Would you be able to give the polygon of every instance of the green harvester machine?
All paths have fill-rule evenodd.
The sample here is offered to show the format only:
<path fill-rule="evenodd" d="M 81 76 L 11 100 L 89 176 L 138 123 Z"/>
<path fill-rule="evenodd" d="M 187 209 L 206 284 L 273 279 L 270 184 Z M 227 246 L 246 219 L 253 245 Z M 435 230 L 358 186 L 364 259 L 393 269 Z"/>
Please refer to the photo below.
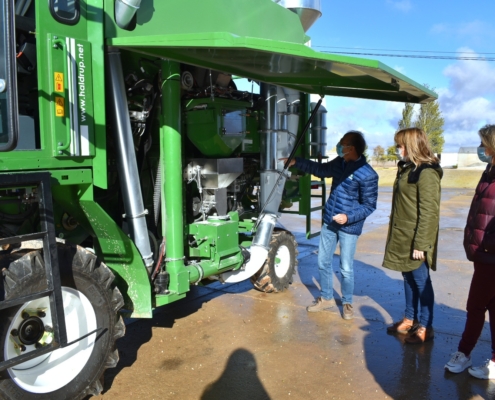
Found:
<path fill-rule="evenodd" d="M 309 94 L 352 97 L 423 104 L 436 98 L 435 94 L 387 66 L 373 60 L 318 53 L 305 45 L 310 38 L 304 33 L 321 14 L 320 0 L 3 0 L 0 7 L 0 270 L 0 399 L 79 399 L 102 392 L 102 373 L 119 362 L 116 340 L 125 334 L 123 317 L 152 318 L 154 309 L 184 298 L 192 285 L 251 280 L 255 288 L 268 293 L 284 291 L 291 282 L 297 266 L 297 246 L 294 236 L 276 223 L 284 211 L 307 216 L 307 237 L 311 237 L 309 214 L 314 211 L 312 187 L 321 189 L 320 202 L 325 203 L 325 184 L 296 171 L 289 171 L 280 159 L 297 155 L 321 161 L 326 158 L 326 111 L 320 102 L 311 103 Z"/>

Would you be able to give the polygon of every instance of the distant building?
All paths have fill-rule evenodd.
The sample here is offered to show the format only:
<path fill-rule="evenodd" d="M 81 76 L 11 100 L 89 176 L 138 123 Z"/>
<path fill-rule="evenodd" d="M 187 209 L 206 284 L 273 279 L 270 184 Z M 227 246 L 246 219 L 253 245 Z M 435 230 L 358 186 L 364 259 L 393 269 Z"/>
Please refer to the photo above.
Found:
<path fill-rule="evenodd" d="M 486 167 L 486 163 L 481 162 L 478 157 L 477 152 L 477 147 L 460 147 L 458 153 L 441 153 L 440 158 L 440 163 L 443 168 L 460 168 L 479 169 L 483 169 Z"/>
<path fill-rule="evenodd" d="M 440 165 L 444 168 L 452 168 L 457 167 L 458 163 L 458 153 L 441 153 L 440 156 Z"/>
<path fill-rule="evenodd" d="M 478 157 L 477 152 L 477 147 L 460 147 L 458 155 L 458 162 L 457 164 L 458 168 L 466 168 L 483 169 L 486 167 L 486 163 L 481 162 Z"/>

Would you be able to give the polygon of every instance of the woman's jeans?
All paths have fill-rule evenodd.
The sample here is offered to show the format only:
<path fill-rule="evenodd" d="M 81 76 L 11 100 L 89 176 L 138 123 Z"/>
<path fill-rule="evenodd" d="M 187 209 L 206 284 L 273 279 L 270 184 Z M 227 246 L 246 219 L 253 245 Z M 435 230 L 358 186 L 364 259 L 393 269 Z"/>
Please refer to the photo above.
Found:
<path fill-rule="evenodd" d="M 318 263 L 320 276 L 321 292 L 321 298 L 328 300 L 333 299 L 333 267 L 332 269 L 333 256 L 338 242 L 340 242 L 340 264 L 342 297 L 342 304 L 352 304 L 354 287 L 354 278 L 353 261 L 356 249 L 358 235 L 348 234 L 340 231 L 334 232 L 329 229 L 327 225 L 324 225 L 321 230 L 318 257 Z"/>
<path fill-rule="evenodd" d="M 405 318 L 412 320 L 418 320 L 418 304 L 421 312 L 421 314 L 419 321 L 420 325 L 428 328 L 432 326 L 433 316 L 434 293 L 430 276 L 429 269 L 425 263 L 422 263 L 420 267 L 412 271 L 402 273 L 404 280 L 405 297 L 406 301 Z"/>
<path fill-rule="evenodd" d="M 476 344 L 485 323 L 485 314 L 488 309 L 492 344 L 492 351 L 495 355 L 495 265 L 491 264 L 485 264 L 474 262 L 474 273 L 469 292 L 467 303 L 467 318 L 465 328 L 459 345 L 458 350 L 469 356 Z"/>

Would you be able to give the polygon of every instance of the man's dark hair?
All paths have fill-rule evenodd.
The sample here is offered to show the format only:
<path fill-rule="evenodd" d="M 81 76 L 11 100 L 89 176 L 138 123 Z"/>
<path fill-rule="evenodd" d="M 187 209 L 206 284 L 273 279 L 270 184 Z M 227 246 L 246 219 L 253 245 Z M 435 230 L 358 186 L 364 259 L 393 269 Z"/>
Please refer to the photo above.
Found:
<path fill-rule="evenodd" d="M 354 145 L 357 154 L 360 156 L 363 154 L 366 148 L 366 141 L 365 141 L 363 133 L 359 131 L 353 130 L 352 131 L 348 131 L 344 136 L 349 136 L 349 137 L 353 147 Z"/>

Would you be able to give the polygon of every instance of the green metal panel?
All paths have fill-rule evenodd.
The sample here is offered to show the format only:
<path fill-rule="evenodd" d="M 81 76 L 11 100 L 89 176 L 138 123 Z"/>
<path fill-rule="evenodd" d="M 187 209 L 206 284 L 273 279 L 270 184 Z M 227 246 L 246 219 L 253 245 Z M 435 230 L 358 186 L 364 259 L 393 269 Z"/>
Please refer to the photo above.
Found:
<path fill-rule="evenodd" d="M 188 101 L 186 105 L 186 110 L 183 115 L 188 137 L 192 142 L 205 156 L 212 157 L 228 157 L 240 146 L 246 136 L 246 108 L 250 106 L 250 103 L 226 99 L 217 98 L 213 101 L 210 99 L 197 99 Z M 237 119 L 238 128 L 236 132 L 230 132 L 226 119 L 230 115 L 234 115 Z"/>
<path fill-rule="evenodd" d="M 132 32 L 119 29 L 113 22 L 113 1 L 105 0 L 107 18 L 106 35 L 107 43 L 117 47 L 132 49 L 151 56 L 162 57 L 190 64 L 197 65 L 295 89 L 307 93 L 418 103 L 426 102 L 436 99 L 436 94 L 393 69 L 375 60 L 319 53 L 304 45 L 307 39 L 297 27 L 300 23 L 295 14 L 268 0 L 252 0 L 248 1 L 214 0 L 207 2 L 200 0 L 188 0 L 188 9 L 194 12 L 185 12 L 184 2 L 165 2 L 143 3 L 137 15 L 138 24 Z M 222 27 L 222 31 L 216 31 L 217 27 Z"/>
<path fill-rule="evenodd" d="M 247 116 L 246 121 L 246 128 L 247 134 L 242 143 L 242 152 L 247 153 L 259 153 L 260 149 L 260 136 L 258 131 L 259 129 L 259 113 L 256 111 Z"/>
<path fill-rule="evenodd" d="M 92 173 L 92 169 L 68 169 L 66 170 L 51 170 L 50 172 L 51 174 L 52 186 L 56 186 L 58 185 L 62 186 L 73 185 L 90 184 L 93 182 Z"/>
<path fill-rule="evenodd" d="M 142 37 L 149 34 L 173 34 L 179 37 L 186 37 L 190 34 L 197 35 L 207 34 L 217 27 L 222 27 L 223 31 L 232 33 L 240 37 L 249 37 L 268 38 L 272 40 L 305 43 L 308 39 L 304 32 L 298 17 L 292 12 L 276 4 L 271 0 L 199 0 L 175 1 L 157 0 L 151 1 L 147 0 L 141 1 L 141 6 L 137 13 L 136 24 L 135 28 L 129 31 L 118 28 L 114 20 L 114 6 L 115 0 L 104 0 L 106 17 L 105 26 L 105 36 L 122 38 L 137 37 Z"/>
<path fill-rule="evenodd" d="M 155 307 L 159 307 L 165 305 L 170 304 L 181 299 L 186 297 L 186 293 L 176 294 L 178 293 L 173 293 L 169 294 L 155 295 L 154 305 Z"/>
<path fill-rule="evenodd" d="M 92 45 L 94 50 L 92 54 L 92 65 L 93 71 L 99 71 L 93 74 L 92 85 L 94 100 L 93 118 L 95 127 L 94 144 L 96 150 L 93 164 L 95 171 L 99 171 L 94 175 L 94 185 L 104 189 L 108 189 L 107 174 L 106 141 L 105 84 L 105 75 L 103 72 L 105 67 L 104 60 L 104 51 L 97 51 L 104 48 L 104 25 L 104 15 L 101 0 L 87 0 L 87 11 L 85 14 L 88 29 L 87 38 Z"/>
<path fill-rule="evenodd" d="M 23 150 L 2 153 L 0 161 L 0 171 L 22 171 L 46 169 L 68 168 L 78 168 L 91 167 L 92 163 L 90 159 L 72 159 L 62 160 L 51 157 L 51 154 L 47 156 L 46 152 L 41 150 L 31 150 L 27 151 Z"/>
<path fill-rule="evenodd" d="M 92 53 L 90 43 L 86 41 L 58 35 L 48 35 L 48 47 L 50 55 L 48 80 L 49 88 L 52 88 L 51 99 L 52 108 L 51 117 L 51 130 L 53 145 L 51 150 L 54 157 L 93 156 L 95 152 L 94 146 L 93 100 L 92 81 Z M 73 58 L 73 62 L 68 63 L 68 57 Z"/>
<path fill-rule="evenodd" d="M 235 270 L 241 267 L 244 261 L 244 259 L 239 249 L 236 253 L 229 255 L 231 256 L 220 257 L 217 253 L 214 259 L 205 261 L 202 261 L 200 265 L 204 272 L 204 276 L 206 277 L 230 270 Z"/>
<path fill-rule="evenodd" d="M 127 315 L 137 318 L 152 318 L 151 289 L 148 275 L 139 252 L 131 240 L 118 226 L 98 204 L 93 201 L 93 185 L 52 186 L 53 200 L 70 214 L 89 232 L 96 237 L 95 243 L 96 251 L 99 258 L 112 269 L 116 276 L 116 283 L 124 296 L 125 302 L 124 308 L 131 312 Z"/>
<path fill-rule="evenodd" d="M 131 240 L 106 213 L 98 204 L 92 201 L 87 201 L 81 200 L 79 203 L 82 211 L 84 212 L 97 240 L 98 248 L 96 249 L 99 257 L 104 263 L 112 269 L 116 276 L 116 283 L 123 295 L 126 303 L 123 307 L 131 312 L 125 316 L 137 318 L 152 318 L 151 288 L 147 271 L 143 263 L 141 255 Z"/>
<path fill-rule="evenodd" d="M 238 221 L 215 221 L 209 220 L 204 222 L 200 222 L 189 225 L 189 234 L 193 236 L 196 243 L 195 247 L 189 247 L 189 257 L 210 258 L 217 256 L 222 258 L 239 252 L 238 235 Z"/>
<path fill-rule="evenodd" d="M 311 201 L 310 195 L 311 191 L 311 175 L 307 174 L 299 178 L 299 192 L 301 196 L 299 203 L 299 215 L 310 215 Z"/>
<path fill-rule="evenodd" d="M 39 122 L 41 134 L 39 140 L 40 148 L 3 153 L 0 163 L 0 170 L 17 171 L 90 167 L 94 164 L 98 173 L 93 177 L 95 185 L 105 188 L 107 184 L 106 140 L 104 93 L 104 74 L 98 73 L 92 77 L 92 71 L 103 71 L 103 12 L 100 1 L 90 0 L 91 6 L 81 1 L 81 19 L 74 27 L 57 22 L 52 16 L 47 3 L 36 7 L 36 39 L 38 90 Z M 57 149 L 58 143 L 66 143 L 68 132 L 68 121 L 70 117 L 68 93 L 69 82 L 67 74 L 69 69 L 66 59 L 67 49 L 59 44 L 65 43 L 66 37 L 74 40 L 75 49 L 79 50 L 76 44 L 81 44 L 83 49 L 83 58 L 77 59 L 84 62 L 84 73 L 85 83 L 91 82 L 85 88 L 86 121 L 88 126 L 90 157 L 70 157 L 65 154 L 60 155 Z M 62 117 L 56 117 L 55 96 L 64 98 L 65 111 Z M 61 72 L 63 76 L 63 91 L 57 93 L 55 72 Z M 80 93 L 75 92 L 77 101 L 81 99 Z M 86 22 L 89 15 L 92 24 Z M 93 110 L 92 101 L 93 97 L 95 101 Z M 52 47 L 56 44 L 57 48 Z"/>
<path fill-rule="evenodd" d="M 189 225 L 189 234 L 194 238 L 194 245 L 189 247 L 189 257 L 192 259 L 206 259 L 199 262 L 205 278 L 212 275 L 216 275 L 221 272 L 228 270 L 237 269 L 241 267 L 244 261 L 239 245 L 239 223 L 237 219 L 237 213 L 229 213 L 235 217 L 229 221 L 221 220 L 210 220 Z"/>
<path fill-rule="evenodd" d="M 84 41 L 87 36 L 87 29 L 84 18 L 85 10 L 84 4 L 81 8 L 81 20 L 77 25 L 70 26 L 57 22 L 50 13 L 49 7 L 37 7 L 36 20 L 36 38 L 38 43 L 37 48 L 39 102 L 41 137 L 40 164 L 50 163 L 45 157 L 54 157 L 59 156 L 57 147 L 61 142 L 65 147 L 70 130 L 70 123 L 69 80 L 70 67 L 67 61 L 68 50 L 65 38 L 76 38 Z M 56 91 L 54 73 L 63 73 L 63 87 L 61 92 Z M 57 110 L 54 97 L 63 98 L 63 113 L 56 114 Z M 56 166 L 60 167 L 65 164 L 59 162 Z M 51 135 L 45 134 L 50 131 Z M 45 67 L 48 66 L 48 73 Z"/>
<path fill-rule="evenodd" d="M 166 269 L 170 275 L 170 282 L 169 289 L 172 295 L 182 294 L 189 291 L 189 274 L 184 264 L 183 196 L 182 177 L 182 148 L 180 98 L 180 84 L 179 80 L 180 72 L 179 64 L 171 61 L 162 61 L 162 74 L 163 79 L 162 92 L 162 109 L 160 135 L 160 152 L 164 190 L 164 196 L 162 200 L 162 234 L 166 240 L 167 248 Z"/>

